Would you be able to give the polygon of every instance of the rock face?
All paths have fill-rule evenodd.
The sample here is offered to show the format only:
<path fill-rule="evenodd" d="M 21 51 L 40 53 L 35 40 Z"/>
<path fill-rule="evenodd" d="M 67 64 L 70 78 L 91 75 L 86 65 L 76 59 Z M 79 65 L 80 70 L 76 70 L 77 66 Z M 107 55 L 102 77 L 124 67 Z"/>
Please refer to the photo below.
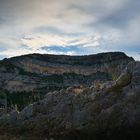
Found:
<path fill-rule="evenodd" d="M 135 140 L 140 139 L 140 75 L 140 62 L 130 62 L 124 70 L 117 80 L 111 82 L 107 82 L 98 86 L 94 85 L 90 87 L 82 87 L 70 88 L 48 93 L 43 100 L 41 100 L 27 107 L 16 116 L 11 114 L 6 117 L 0 117 L 0 135 L 4 137 L 9 135 L 11 138 L 16 136 L 19 139 L 25 138 L 26 139 L 39 139 L 52 138 L 58 140 L 75 140 L 79 139 L 88 140 L 98 140 L 102 139 L 107 140 L 116 140 L 120 139 L 127 140 Z"/>
<path fill-rule="evenodd" d="M 44 55 L 34 54 L 25 56 L 18 58 L 13 58 L 11 63 L 29 72 L 47 75 L 50 74 L 54 74 L 73 73 L 85 75 L 90 75 L 97 72 L 98 71 L 106 72 L 106 69 L 108 72 L 108 68 L 110 68 L 112 62 L 114 65 L 116 64 L 120 65 L 120 63 L 123 59 L 123 63 L 124 65 L 127 64 L 130 60 L 134 60 L 133 59 L 128 57 L 123 53 L 116 52 L 114 53 L 104 53 L 95 55 L 85 56 L 66 56 L 48 55 Z"/>
<path fill-rule="evenodd" d="M 35 91 L 40 92 L 45 90 L 48 89 L 48 91 L 57 90 L 57 89 L 66 88 L 70 86 L 89 85 L 91 85 L 94 81 L 95 80 L 105 81 L 109 80 L 116 79 L 121 72 L 126 66 L 129 62 L 134 61 L 133 58 L 127 56 L 123 53 L 119 52 L 112 52 L 108 53 L 103 53 L 95 55 L 83 56 L 65 56 L 49 55 L 33 54 L 6 59 L 2 61 L 0 61 L 0 88 L 5 89 L 11 92 L 31 91 Z"/>
<path fill-rule="evenodd" d="M 8 106 L 14 108 L 18 108 L 18 110 L 22 110 L 26 106 L 38 100 L 43 97 L 46 93 L 54 91 L 58 91 L 70 87 L 87 86 L 91 86 L 92 84 L 99 85 L 98 83 L 103 83 L 107 81 L 117 80 L 116 79 L 129 62 L 134 61 L 133 58 L 129 57 L 121 52 L 111 52 L 107 53 L 101 53 L 96 55 L 82 56 L 76 56 L 54 55 L 50 55 L 32 54 L 6 59 L 0 61 L 0 98 L 8 98 Z M 0 102 L 0 107 L 5 105 Z"/>

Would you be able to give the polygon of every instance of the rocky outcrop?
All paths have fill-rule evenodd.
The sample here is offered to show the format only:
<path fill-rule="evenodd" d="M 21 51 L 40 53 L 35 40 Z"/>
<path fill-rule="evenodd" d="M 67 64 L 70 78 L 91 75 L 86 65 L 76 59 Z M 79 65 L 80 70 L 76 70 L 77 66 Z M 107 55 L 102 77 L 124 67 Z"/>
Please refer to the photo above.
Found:
<path fill-rule="evenodd" d="M 121 72 L 126 66 L 129 62 L 134 61 L 133 58 L 127 56 L 123 53 L 119 52 L 111 52 L 109 53 L 103 53 L 95 55 L 84 56 L 80 56 L 50 55 L 32 54 L 23 56 L 16 57 L 8 59 L 4 59 L 3 61 L 0 61 L 0 88 L 5 89 L 11 92 L 20 92 L 24 91 L 28 92 L 30 91 L 39 92 L 43 92 L 45 88 L 49 90 L 48 91 L 56 90 L 57 89 L 66 88 L 70 86 L 90 85 L 96 80 L 105 81 L 114 80 L 119 76 Z"/>
<path fill-rule="evenodd" d="M 54 74 L 73 73 L 85 75 L 90 75 L 99 71 L 102 72 L 107 72 L 105 71 L 111 72 L 113 68 L 117 68 L 119 72 L 120 67 L 121 68 L 123 68 L 129 63 L 127 62 L 133 61 L 133 58 L 129 57 L 127 57 L 124 53 L 118 52 L 110 53 L 103 53 L 95 55 L 83 56 L 67 56 L 61 55 L 63 56 L 51 55 L 45 55 L 33 54 L 21 57 L 13 58 L 11 61 L 14 65 L 24 69 L 25 70 L 29 72 L 47 75 L 48 74 Z"/>
<path fill-rule="evenodd" d="M 90 140 L 92 139 L 97 140 L 101 139 L 110 140 L 116 140 L 120 139 L 127 140 L 136 140 L 140 138 L 140 80 L 140 62 L 130 62 L 116 81 L 113 81 L 109 83 L 102 84 L 99 86 L 96 84 L 90 87 L 79 87 L 74 88 L 72 87 L 65 90 L 64 89 L 46 94 L 45 98 L 27 107 L 17 115 L 15 120 L 15 114 L 10 114 L 4 122 L 3 117 L 0 118 L 0 131 L 3 133 L 0 133 L 2 136 L 7 134 L 12 137 L 17 136 L 19 139 L 25 135 L 25 139 L 43 139 L 52 138 L 58 140 L 63 140 L 61 139 L 69 140 L 73 139 L 78 140 L 85 139 Z M 8 119 L 13 117 L 14 119 Z M 7 122 L 6 120 L 11 120 Z"/>

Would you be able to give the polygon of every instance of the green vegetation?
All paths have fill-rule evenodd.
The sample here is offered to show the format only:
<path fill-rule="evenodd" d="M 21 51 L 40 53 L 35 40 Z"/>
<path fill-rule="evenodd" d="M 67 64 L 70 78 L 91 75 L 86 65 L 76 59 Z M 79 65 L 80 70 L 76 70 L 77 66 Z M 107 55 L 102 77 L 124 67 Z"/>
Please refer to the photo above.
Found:
<path fill-rule="evenodd" d="M 26 92 L 25 91 L 21 92 L 12 92 L 5 90 L 0 89 L 0 99 L 3 99 L 3 101 L 5 100 L 7 107 L 11 107 L 17 110 L 21 110 L 26 106 L 43 98 L 46 93 L 47 95 L 47 92 L 58 90 L 65 89 L 72 85 L 78 85 L 76 86 L 83 85 L 88 85 L 92 84 L 95 79 L 110 79 L 110 76 L 106 73 L 96 72 L 98 73 L 88 76 L 83 75 L 79 74 L 71 73 L 66 73 L 59 75 L 56 74 L 45 76 L 44 77 L 37 74 L 31 73 L 28 72 L 28 73 L 21 70 L 22 74 L 34 76 L 35 79 L 37 79 L 36 83 L 38 83 L 36 88 L 34 91 Z M 46 85 L 41 87 L 42 86 L 38 86 L 41 83 L 39 82 L 43 82 L 47 84 Z"/>
<path fill-rule="evenodd" d="M 21 111 L 24 107 L 37 101 L 43 98 L 43 95 L 33 92 L 18 92 L 10 93 L 7 91 L 0 91 L 0 97 L 1 99 L 5 99 L 7 102 L 7 107 L 14 108 L 16 110 Z"/>
<path fill-rule="evenodd" d="M 12 64 L 6 59 L 2 60 L 4 61 L 0 61 L 0 67 L 4 67 L 5 69 L 6 70 L 2 72 L 14 72 L 15 66 Z"/>

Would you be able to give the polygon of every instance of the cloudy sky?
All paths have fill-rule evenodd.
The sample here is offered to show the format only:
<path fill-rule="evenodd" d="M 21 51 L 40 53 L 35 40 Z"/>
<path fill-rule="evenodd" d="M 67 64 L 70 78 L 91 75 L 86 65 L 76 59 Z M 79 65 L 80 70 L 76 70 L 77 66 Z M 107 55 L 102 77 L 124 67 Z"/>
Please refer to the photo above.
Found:
<path fill-rule="evenodd" d="M 59 54 L 78 55 L 93 54 L 102 52 L 113 51 L 122 51 L 140 61 L 140 0 L 0 0 L 0 59 L 3 59 L 5 57 L 10 57 L 23 54 L 34 53 L 44 53 Z"/>

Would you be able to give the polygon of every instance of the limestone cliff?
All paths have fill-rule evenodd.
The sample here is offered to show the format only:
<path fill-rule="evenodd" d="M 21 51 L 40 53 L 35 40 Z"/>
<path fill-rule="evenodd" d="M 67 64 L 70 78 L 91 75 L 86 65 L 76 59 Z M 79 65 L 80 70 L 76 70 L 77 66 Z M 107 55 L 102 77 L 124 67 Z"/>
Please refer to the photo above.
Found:
<path fill-rule="evenodd" d="M 134 61 L 133 58 L 127 56 L 123 53 L 119 52 L 112 52 L 108 53 L 103 53 L 95 55 L 83 56 L 76 56 L 54 55 L 49 55 L 33 54 L 16 57 L 0 61 L 0 88 L 5 89 L 11 92 L 31 91 L 35 91 L 39 92 L 45 90 L 43 89 L 48 89 L 48 91 L 56 89 L 66 88 L 70 86 L 89 85 L 90 85 L 96 80 L 104 81 L 109 80 L 114 80 L 119 76 L 121 72 L 126 66 L 129 62 Z"/>
<path fill-rule="evenodd" d="M 53 138 L 55 140 L 86 140 L 116 140 L 120 139 L 127 140 L 139 140 L 140 136 L 140 72 L 140 62 L 130 62 L 120 75 L 115 81 L 106 82 L 98 86 L 96 84 L 90 87 L 76 87 L 58 91 L 47 93 L 44 99 L 29 106 L 24 109 L 19 113 L 13 112 L 7 115 L 0 117 L 0 134 L 2 138 L 6 138 L 29 139 L 38 140 L 49 139 Z"/>

